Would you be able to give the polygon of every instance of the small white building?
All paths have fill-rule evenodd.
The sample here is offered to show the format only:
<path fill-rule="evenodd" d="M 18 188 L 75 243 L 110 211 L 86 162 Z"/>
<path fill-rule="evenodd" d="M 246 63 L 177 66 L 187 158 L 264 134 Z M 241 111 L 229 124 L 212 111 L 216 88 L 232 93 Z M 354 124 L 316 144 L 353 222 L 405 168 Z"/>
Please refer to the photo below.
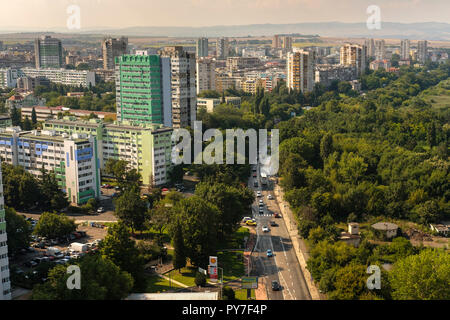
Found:
<path fill-rule="evenodd" d="M 398 225 L 388 222 L 380 222 L 373 224 L 371 227 L 376 230 L 382 232 L 386 237 L 386 238 L 390 239 L 396 236 L 398 231 Z"/>
<path fill-rule="evenodd" d="M 359 224 L 354 222 L 352 222 L 348 224 L 348 231 L 346 232 L 341 232 L 340 241 L 342 241 L 350 245 L 353 245 L 354 247 L 358 247 L 361 239 L 359 229 Z"/>

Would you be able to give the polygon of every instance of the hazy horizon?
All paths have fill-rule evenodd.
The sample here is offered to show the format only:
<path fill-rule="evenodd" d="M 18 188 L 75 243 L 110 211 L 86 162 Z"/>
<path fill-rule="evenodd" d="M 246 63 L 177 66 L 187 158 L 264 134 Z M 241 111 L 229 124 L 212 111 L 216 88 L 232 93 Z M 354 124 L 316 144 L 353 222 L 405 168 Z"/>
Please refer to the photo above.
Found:
<path fill-rule="evenodd" d="M 0 5 L 0 29 L 8 29 L 36 31 L 42 30 L 61 29 L 66 27 L 69 14 L 66 9 L 72 5 L 78 5 L 80 9 L 81 30 L 72 30 L 77 31 L 108 28 L 149 27 L 195 27 L 263 24 L 317 23 L 329 22 L 360 23 L 367 21 L 368 15 L 366 11 L 369 5 L 378 5 L 381 10 L 381 22 L 413 23 L 430 22 L 437 22 L 448 23 L 448 12 L 450 12 L 450 0 L 377 0 L 342 0 L 338 2 L 331 0 L 167 0 L 163 1 L 129 0 L 17 0 L 8 2 L 2 1 Z"/>

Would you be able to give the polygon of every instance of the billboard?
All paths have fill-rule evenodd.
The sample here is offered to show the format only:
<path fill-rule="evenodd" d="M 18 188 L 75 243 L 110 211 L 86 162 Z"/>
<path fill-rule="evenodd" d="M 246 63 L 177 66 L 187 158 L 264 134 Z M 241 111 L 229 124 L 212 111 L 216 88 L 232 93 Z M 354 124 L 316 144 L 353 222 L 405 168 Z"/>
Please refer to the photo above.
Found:
<path fill-rule="evenodd" d="M 242 287 L 242 289 L 257 289 L 258 287 L 258 277 L 242 277 L 242 283 L 241 281 Z"/>

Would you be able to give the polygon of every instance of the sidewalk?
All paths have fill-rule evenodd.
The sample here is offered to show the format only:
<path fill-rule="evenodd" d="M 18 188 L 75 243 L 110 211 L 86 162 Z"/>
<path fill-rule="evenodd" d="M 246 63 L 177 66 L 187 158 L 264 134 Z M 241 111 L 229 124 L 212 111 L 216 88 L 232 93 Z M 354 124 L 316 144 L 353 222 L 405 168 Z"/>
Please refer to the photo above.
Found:
<path fill-rule="evenodd" d="M 288 203 L 283 200 L 283 196 L 284 194 L 279 185 L 273 182 L 274 186 L 274 193 L 282 214 L 282 216 L 285 222 L 298 260 L 310 293 L 312 300 L 320 300 L 320 295 L 318 290 L 314 283 L 313 283 L 311 274 L 306 268 L 306 263 L 308 256 L 304 253 L 305 247 L 298 233 L 297 223 L 296 222 Z M 303 251 L 300 249 L 303 248 Z"/>
<path fill-rule="evenodd" d="M 171 279 L 168 277 L 164 275 L 160 274 L 157 273 L 158 276 L 165 279 L 166 280 L 170 281 L 182 287 L 186 288 L 190 287 L 186 285 L 173 279 Z"/>
<path fill-rule="evenodd" d="M 265 278 L 263 277 L 258 277 L 258 287 L 259 288 L 255 289 L 255 300 L 269 300 L 268 297 L 266 289 L 265 280 Z"/>

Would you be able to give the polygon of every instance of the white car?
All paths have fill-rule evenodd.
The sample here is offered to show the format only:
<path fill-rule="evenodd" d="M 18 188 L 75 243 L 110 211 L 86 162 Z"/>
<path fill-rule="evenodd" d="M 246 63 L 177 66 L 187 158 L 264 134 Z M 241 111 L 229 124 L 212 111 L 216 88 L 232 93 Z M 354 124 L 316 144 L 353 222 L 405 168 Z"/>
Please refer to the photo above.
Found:
<path fill-rule="evenodd" d="M 105 212 L 104 208 L 103 207 L 99 207 L 97 210 L 97 213 L 101 213 Z"/>
<path fill-rule="evenodd" d="M 262 229 L 263 232 L 269 232 L 269 228 L 267 226 L 263 226 Z"/>
<path fill-rule="evenodd" d="M 273 197 L 270 193 L 267 197 L 268 200 L 272 200 L 273 198 Z"/>
<path fill-rule="evenodd" d="M 264 205 L 264 203 L 262 199 L 259 200 L 259 203 L 260 207 L 262 205 Z"/>
<path fill-rule="evenodd" d="M 257 191 L 257 197 L 261 197 L 262 195 L 261 191 Z"/>

